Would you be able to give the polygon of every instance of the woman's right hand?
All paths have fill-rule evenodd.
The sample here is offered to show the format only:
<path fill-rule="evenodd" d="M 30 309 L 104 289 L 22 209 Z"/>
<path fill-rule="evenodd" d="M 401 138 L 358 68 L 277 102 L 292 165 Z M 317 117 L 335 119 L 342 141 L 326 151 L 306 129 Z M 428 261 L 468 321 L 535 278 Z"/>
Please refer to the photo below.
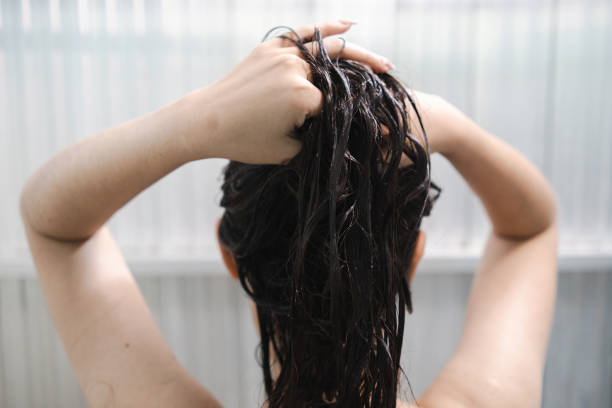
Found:
<path fill-rule="evenodd" d="M 414 90 L 408 90 L 416 105 L 422 120 L 428 138 L 430 153 L 440 153 L 445 155 L 451 151 L 454 142 L 460 133 L 467 118 L 461 111 L 441 97 L 436 95 Z M 413 108 L 409 108 L 412 131 L 417 134 L 419 138 L 423 139 L 422 133 L 417 116 Z M 411 103 L 408 101 L 407 106 Z"/>
<path fill-rule="evenodd" d="M 291 136 L 292 131 L 303 124 L 307 117 L 318 115 L 323 102 L 323 94 L 311 82 L 310 67 L 295 44 L 287 39 L 273 38 L 260 44 L 225 76 L 210 86 L 193 92 L 185 98 L 187 108 L 193 113 L 189 116 L 190 130 L 184 138 L 184 143 L 193 160 L 211 157 L 223 158 L 251 164 L 279 164 L 295 156 L 301 150 L 301 142 Z M 316 28 L 318 29 L 328 55 L 332 59 L 339 57 L 354 60 L 367 65 L 377 72 L 386 72 L 393 67 L 388 60 L 360 47 L 346 42 L 339 38 L 330 36 L 344 33 L 354 24 L 348 20 L 338 20 L 315 25 L 304 26 L 284 35 L 295 38 L 295 33 L 303 40 L 306 48 L 317 50 L 313 42 Z"/>

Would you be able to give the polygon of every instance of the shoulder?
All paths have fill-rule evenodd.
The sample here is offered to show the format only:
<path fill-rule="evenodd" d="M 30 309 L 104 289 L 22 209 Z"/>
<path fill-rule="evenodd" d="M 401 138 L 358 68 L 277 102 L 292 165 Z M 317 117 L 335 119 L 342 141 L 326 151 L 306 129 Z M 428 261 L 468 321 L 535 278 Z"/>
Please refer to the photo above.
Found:
<path fill-rule="evenodd" d="M 433 401 L 419 401 L 415 404 L 402 401 L 398 399 L 396 407 L 399 408 L 468 408 L 468 405 L 464 404 L 457 400 L 449 398 L 440 398 Z"/>
<path fill-rule="evenodd" d="M 419 408 L 418 406 L 402 401 L 398 399 L 397 402 L 397 408 Z"/>

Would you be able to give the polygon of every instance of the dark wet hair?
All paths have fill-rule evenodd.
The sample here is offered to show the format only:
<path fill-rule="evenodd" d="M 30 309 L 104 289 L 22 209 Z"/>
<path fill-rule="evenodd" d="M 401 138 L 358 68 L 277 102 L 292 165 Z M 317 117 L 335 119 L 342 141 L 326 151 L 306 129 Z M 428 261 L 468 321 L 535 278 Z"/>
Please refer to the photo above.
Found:
<path fill-rule="evenodd" d="M 431 182 L 427 138 L 424 147 L 411 132 L 408 112 L 417 108 L 403 86 L 391 75 L 373 73 L 368 67 L 350 60 L 329 58 L 319 32 L 315 30 L 314 41 L 321 51 L 315 56 L 300 40 L 294 41 L 312 70 L 312 83 L 323 92 L 324 102 L 320 114 L 307 120 L 292 136 L 303 142 L 302 151 L 283 165 L 253 165 L 232 161 L 225 167 L 221 204 L 225 209 L 219 229 L 220 242 L 234 254 L 241 284 L 256 305 L 261 337 L 260 354 L 269 407 L 395 407 L 398 389 L 405 311 L 413 312 L 407 272 L 413 253 L 422 217 L 428 215 L 440 189 Z M 398 168 L 402 152 L 411 159 L 412 165 Z M 383 135 L 382 124 L 389 129 L 388 135 Z M 271 374 L 277 362 L 278 377 Z"/>

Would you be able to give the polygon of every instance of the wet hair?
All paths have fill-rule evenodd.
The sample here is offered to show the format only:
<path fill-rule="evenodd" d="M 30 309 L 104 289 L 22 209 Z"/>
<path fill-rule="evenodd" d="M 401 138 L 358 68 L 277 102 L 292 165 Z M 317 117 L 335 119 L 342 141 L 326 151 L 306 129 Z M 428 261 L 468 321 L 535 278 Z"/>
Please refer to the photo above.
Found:
<path fill-rule="evenodd" d="M 440 189 L 431 182 L 427 137 L 414 102 L 403 86 L 391 75 L 373 73 L 370 68 L 354 61 L 329 58 L 319 32 L 315 30 L 313 40 L 320 50 L 315 56 L 299 37 L 293 41 L 311 68 L 313 84 L 323 93 L 323 106 L 319 114 L 306 120 L 292 135 L 303 143 L 301 151 L 289 161 L 279 165 L 253 165 L 232 161 L 224 168 L 221 205 L 224 209 L 219 231 L 220 242 L 235 255 L 241 285 L 256 305 L 261 339 L 259 352 L 269 407 L 395 407 L 398 392 L 405 311 L 413 312 L 407 271 L 413 255 L 422 217 L 428 215 Z M 419 142 L 408 119 L 409 109 L 415 109 L 425 139 Z M 409 166 L 399 167 L 402 152 L 413 162 Z M 382 124 L 388 128 L 388 134 L 382 131 Z"/>

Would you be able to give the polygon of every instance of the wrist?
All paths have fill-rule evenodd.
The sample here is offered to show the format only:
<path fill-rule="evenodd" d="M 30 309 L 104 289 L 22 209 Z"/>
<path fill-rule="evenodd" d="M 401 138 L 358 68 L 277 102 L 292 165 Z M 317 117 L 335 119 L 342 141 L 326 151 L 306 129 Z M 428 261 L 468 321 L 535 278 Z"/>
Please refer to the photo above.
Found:
<path fill-rule="evenodd" d="M 214 149 L 216 144 L 212 141 L 218 136 L 220 119 L 218 114 L 214 108 L 210 88 L 206 87 L 192 92 L 180 98 L 166 107 L 169 111 L 175 126 L 174 138 L 176 136 L 181 158 L 185 163 L 219 156 Z"/>

